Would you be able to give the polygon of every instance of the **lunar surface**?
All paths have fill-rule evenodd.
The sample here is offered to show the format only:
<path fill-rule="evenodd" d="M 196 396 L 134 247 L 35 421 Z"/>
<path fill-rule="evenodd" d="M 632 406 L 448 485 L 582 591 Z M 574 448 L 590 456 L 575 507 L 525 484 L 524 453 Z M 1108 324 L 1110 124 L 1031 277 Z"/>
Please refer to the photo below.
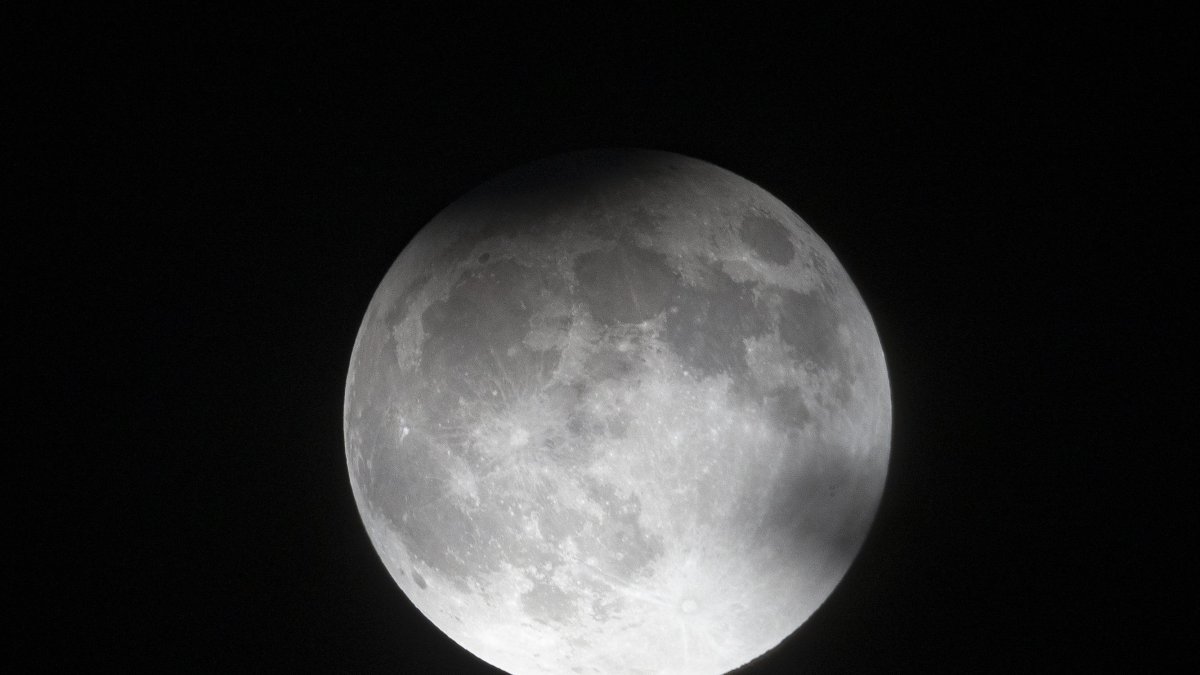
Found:
<path fill-rule="evenodd" d="M 553 157 L 500 176 L 456 201 L 419 232 L 385 275 L 368 307 L 354 346 L 345 394 L 344 425 L 348 469 L 355 498 L 370 539 L 401 589 L 420 611 L 455 642 L 486 661 L 515 675 L 725 673 L 771 650 L 810 617 L 843 577 L 867 534 L 884 486 L 889 456 L 891 405 L 884 355 L 869 312 L 837 258 L 804 221 L 760 187 L 712 164 L 660 151 L 594 151 Z"/>

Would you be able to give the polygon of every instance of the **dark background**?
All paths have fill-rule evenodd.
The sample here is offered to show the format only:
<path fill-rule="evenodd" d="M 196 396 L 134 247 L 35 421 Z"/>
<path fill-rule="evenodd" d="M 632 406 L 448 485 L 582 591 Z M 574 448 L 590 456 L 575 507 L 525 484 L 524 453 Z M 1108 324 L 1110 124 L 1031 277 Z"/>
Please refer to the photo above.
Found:
<path fill-rule="evenodd" d="M 20 195 L 10 220 L 16 408 L 12 471 L 17 479 L 11 608 L 21 653 L 45 668 L 99 664 L 168 666 L 173 670 L 288 670 L 494 673 L 443 636 L 406 601 L 376 557 L 357 515 L 345 470 L 341 421 L 344 379 L 355 334 L 374 287 L 413 233 L 453 199 L 495 173 L 545 155 L 593 146 L 663 148 L 710 161 L 762 185 L 804 217 L 837 253 L 872 309 L 889 363 L 896 418 L 888 486 L 870 540 L 839 588 L 803 629 L 745 673 L 1036 672 L 1084 667 L 1186 670 L 1197 597 L 1193 590 L 1196 492 L 1186 461 L 1194 450 L 1195 386 L 1187 383 L 1179 327 L 1196 309 L 1185 279 L 1194 261 L 1185 243 L 1196 217 L 1181 206 L 1194 178 L 1194 121 L 1183 103 L 1195 78 L 1188 22 L 1153 12 L 1015 12 L 992 2 L 948 9 L 823 4 L 786 13 L 741 9 L 543 9 L 483 16 L 464 9 L 433 16 L 396 8 L 238 12 L 206 7 L 16 12 L 9 23 L 25 38 L 10 53 L 10 101 L 21 118 L 5 161 Z"/>

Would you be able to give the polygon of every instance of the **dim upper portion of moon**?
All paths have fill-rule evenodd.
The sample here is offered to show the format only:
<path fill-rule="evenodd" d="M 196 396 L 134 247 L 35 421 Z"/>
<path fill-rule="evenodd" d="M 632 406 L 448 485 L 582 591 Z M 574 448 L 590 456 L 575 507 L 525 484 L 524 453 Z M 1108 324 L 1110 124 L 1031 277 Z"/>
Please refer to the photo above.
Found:
<path fill-rule="evenodd" d="M 344 411 L 347 460 L 354 495 L 372 541 L 403 592 L 439 628 L 473 654 L 511 673 L 724 673 L 758 657 L 795 631 L 825 600 L 848 568 L 866 536 L 881 496 L 889 456 L 891 401 L 882 350 L 868 310 L 838 260 L 806 223 L 764 190 L 734 174 L 696 159 L 650 151 L 597 151 L 553 157 L 503 175 L 454 202 L 418 234 L 388 272 L 370 303 L 351 357 Z"/>

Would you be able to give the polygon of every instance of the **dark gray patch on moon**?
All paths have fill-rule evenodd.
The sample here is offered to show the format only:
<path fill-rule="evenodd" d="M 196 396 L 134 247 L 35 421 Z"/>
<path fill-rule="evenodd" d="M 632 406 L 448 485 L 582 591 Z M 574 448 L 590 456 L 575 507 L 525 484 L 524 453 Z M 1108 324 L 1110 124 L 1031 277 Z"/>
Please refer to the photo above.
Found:
<path fill-rule="evenodd" d="M 621 380 L 630 376 L 640 367 L 638 354 L 633 351 L 623 351 L 611 349 L 601 349 L 589 356 L 584 365 L 584 369 L 587 379 L 579 381 L 580 387 L 587 387 L 589 382 L 601 382 L 607 380 Z"/>
<path fill-rule="evenodd" d="M 811 413 L 805 403 L 803 394 L 798 387 L 780 387 L 771 392 L 767 398 L 768 406 L 768 415 L 784 433 L 801 428 L 810 423 L 812 419 Z"/>
<path fill-rule="evenodd" d="M 671 300 L 671 305 L 667 314 L 663 339 L 683 361 L 703 377 L 727 372 L 736 378 L 744 375 L 747 369 L 745 339 L 762 334 L 766 327 L 765 315 L 755 304 L 753 293 L 754 284 L 736 282 L 720 270 L 712 270 L 701 287 L 679 286 Z"/>
<path fill-rule="evenodd" d="M 612 225 L 610 205 L 637 201 L 641 194 L 630 182 L 652 178 L 664 172 L 660 159 L 652 155 L 638 156 L 620 151 L 597 151 L 584 154 L 564 155 L 528 164 L 496 177 L 463 196 L 438 216 L 450 222 L 483 223 L 477 235 L 478 239 L 516 236 L 526 240 L 545 240 L 581 228 L 581 223 L 607 230 Z M 461 251 L 453 248 L 446 262 L 454 262 L 460 259 Z"/>
<path fill-rule="evenodd" d="M 604 416 L 598 415 L 581 407 L 573 410 L 567 420 L 567 428 L 574 440 L 573 447 L 591 447 L 601 439 L 620 439 L 626 436 L 631 417 L 627 412 L 619 411 Z"/>
<path fill-rule="evenodd" d="M 576 258 L 574 269 L 581 294 L 596 321 L 605 325 L 620 323 L 637 323 L 653 318 L 664 309 L 678 282 L 672 269 L 666 264 L 663 254 L 619 241 L 611 248 L 581 254 Z"/>
<path fill-rule="evenodd" d="M 769 491 L 769 506 L 762 522 L 764 534 L 786 553 L 799 559 L 811 559 L 815 556 L 826 556 L 834 560 L 848 560 L 870 523 L 861 521 L 855 516 L 855 503 L 861 500 L 862 490 L 856 485 L 861 479 L 861 467 L 841 444 L 810 440 L 802 457 L 779 474 Z"/>
<path fill-rule="evenodd" d="M 630 230 L 636 232 L 652 232 L 660 226 L 660 219 L 653 214 L 647 209 L 643 207 L 632 208 L 628 213 L 616 218 L 617 225 L 623 225 Z"/>
<path fill-rule="evenodd" d="M 494 354 L 506 354 L 510 348 L 521 343 L 530 328 L 530 319 L 543 303 L 542 292 L 544 285 L 537 272 L 509 259 L 484 266 L 460 282 L 447 299 L 431 304 L 421 316 L 426 336 L 422 351 L 422 365 L 425 372 L 455 364 L 480 360 L 490 363 Z"/>
<path fill-rule="evenodd" d="M 780 337 L 792 350 L 794 356 L 800 359 L 811 359 L 816 366 L 823 368 L 836 366 L 842 359 L 839 348 L 837 328 L 840 320 L 838 313 L 817 293 L 804 294 L 788 289 L 780 290 L 779 317 L 779 327 Z"/>
<path fill-rule="evenodd" d="M 789 264 L 795 255 L 795 248 L 791 242 L 785 227 L 773 219 L 756 214 L 745 217 L 739 230 L 739 236 L 743 242 L 753 250 L 757 256 L 767 261 L 782 265 Z"/>
<path fill-rule="evenodd" d="M 391 306 L 386 309 L 383 319 L 385 325 L 392 326 L 399 325 L 406 317 L 411 305 L 414 290 L 422 287 L 432 278 L 428 275 L 422 275 L 412 281 L 406 289 L 398 295 Z"/>
<path fill-rule="evenodd" d="M 420 367 L 423 374 L 422 383 L 437 384 L 437 390 L 428 393 L 441 401 L 434 404 L 444 416 L 460 396 L 474 400 L 492 393 L 512 395 L 529 381 L 517 379 L 520 374 L 535 380 L 552 371 L 560 358 L 559 350 L 533 350 L 522 343 L 532 327 L 533 316 L 552 298 L 545 276 L 512 260 L 500 260 L 476 269 L 459 283 L 445 300 L 433 303 L 421 315 L 425 332 Z"/>
<path fill-rule="evenodd" d="M 551 583 L 535 583 L 534 588 L 521 595 L 522 605 L 525 611 L 536 620 L 543 623 L 564 622 L 574 617 L 578 612 L 574 604 L 575 596 L 567 593 Z"/>

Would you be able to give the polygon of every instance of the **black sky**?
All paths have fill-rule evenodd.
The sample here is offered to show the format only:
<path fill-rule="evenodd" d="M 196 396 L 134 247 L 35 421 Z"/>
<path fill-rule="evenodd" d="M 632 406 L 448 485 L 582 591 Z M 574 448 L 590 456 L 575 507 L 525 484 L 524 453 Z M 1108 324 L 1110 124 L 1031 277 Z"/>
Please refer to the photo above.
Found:
<path fill-rule="evenodd" d="M 951 9 L 856 7 L 834 2 L 796 11 L 602 8 L 428 15 L 395 8 L 235 12 L 208 7 L 16 13 L 10 92 L 20 118 L 5 164 L 15 173 L 13 303 L 18 429 L 32 434 L 12 448 L 21 506 L 14 514 L 18 640 L 43 667 L 160 665 L 175 669 L 494 673 L 424 622 L 395 586 L 368 542 L 348 487 L 341 436 L 342 393 L 353 336 L 376 284 L 413 232 L 459 195 L 495 173 L 551 153 L 605 146 L 660 148 L 707 160 L 759 183 L 803 216 L 840 256 L 876 319 L 892 378 L 895 423 L 889 484 L 870 540 L 843 583 L 813 620 L 748 673 L 1039 672 L 1088 666 L 1185 670 L 1186 625 L 1198 618 L 1182 545 L 1196 540 L 1194 490 L 1186 462 L 1194 447 L 1195 386 L 1188 386 L 1179 326 L 1196 311 L 1185 280 L 1195 258 L 1184 244 L 1196 217 L 1180 207 L 1195 159 L 1179 151 L 1195 140 L 1184 49 L 1196 38 L 1181 18 L 1142 13 L 1014 11 L 992 2 Z"/>

